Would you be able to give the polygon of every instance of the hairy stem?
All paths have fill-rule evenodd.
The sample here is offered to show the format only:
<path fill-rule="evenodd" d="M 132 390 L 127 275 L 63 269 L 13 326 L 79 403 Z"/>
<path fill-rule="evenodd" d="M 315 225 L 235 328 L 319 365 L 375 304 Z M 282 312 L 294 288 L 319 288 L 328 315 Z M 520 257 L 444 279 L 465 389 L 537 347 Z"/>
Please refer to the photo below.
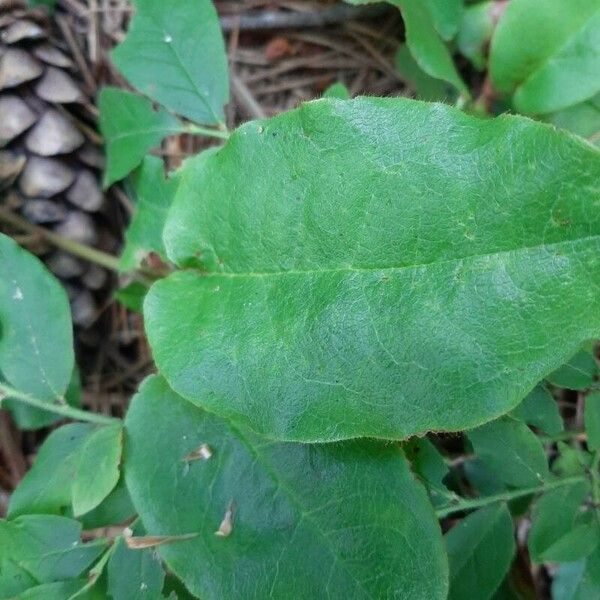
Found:
<path fill-rule="evenodd" d="M 486 506 L 500 502 L 504 502 L 530 495 L 546 492 L 550 490 L 580 482 L 587 478 L 583 475 L 579 475 L 551 481 L 534 486 L 512 490 L 488 496 L 472 499 L 467 499 L 459 500 L 451 505 L 439 508 L 435 511 L 438 518 L 443 518 L 453 513 L 480 508 Z"/>
<path fill-rule="evenodd" d="M 44 410 L 70 419 L 88 422 L 103 425 L 114 424 L 121 421 L 116 418 L 89 412 L 73 407 L 67 404 L 46 402 L 15 389 L 0 381 L 0 402 L 8 398 L 12 400 L 18 401 L 38 409 Z"/>

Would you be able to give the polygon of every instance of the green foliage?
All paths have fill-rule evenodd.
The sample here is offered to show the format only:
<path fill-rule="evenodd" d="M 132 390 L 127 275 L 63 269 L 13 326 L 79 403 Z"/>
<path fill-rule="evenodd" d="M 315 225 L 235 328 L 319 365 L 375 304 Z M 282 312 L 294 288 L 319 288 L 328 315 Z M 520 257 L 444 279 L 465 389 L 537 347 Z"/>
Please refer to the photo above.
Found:
<path fill-rule="evenodd" d="M 115 65 L 133 86 L 146 95 L 176 113 L 198 123 L 211 125 L 223 123 L 223 107 L 228 100 L 227 59 L 215 9 L 209 0 L 179 0 L 175 14 L 171 3 L 160 0 L 136 0 L 135 11 L 126 39 L 113 51 L 112 56 Z"/>
<path fill-rule="evenodd" d="M 600 92 L 600 75 L 598 55 L 600 51 L 600 0 L 576 0 L 566 3 L 561 0 L 547 0 L 541 3 L 536 0 L 511 0 L 501 18 L 492 40 L 490 60 L 490 72 L 494 86 L 503 93 L 513 93 L 514 106 L 518 111 L 536 114 L 554 112 L 588 99 Z"/>
<path fill-rule="evenodd" d="M 361 99 L 350 101 L 320 100 L 268 121 L 243 125 L 220 151 L 188 162 L 163 234 L 168 255 L 175 264 L 188 268 L 154 284 L 145 302 L 146 329 L 158 368 L 175 391 L 199 405 L 279 440 L 321 441 L 360 436 L 399 438 L 434 429 L 458 429 L 475 426 L 515 407 L 543 376 L 557 367 L 600 328 L 598 297 L 588 283 L 599 278 L 597 228 L 600 221 L 589 219 L 600 155 L 590 146 L 532 121 L 511 117 L 482 121 L 447 107 L 399 99 Z M 553 336 L 561 336 L 562 344 L 547 344 Z"/>
<path fill-rule="evenodd" d="M 484 600 L 492 597 L 510 567 L 515 551 L 512 521 L 509 511 L 503 503 L 492 507 L 484 508 L 472 513 L 449 531 L 445 536 L 450 568 L 450 583 L 449 600 L 472 600 L 475 589 L 478 599 Z"/>
<path fill-rule="evenodd" d="M 197 534 L 193 539 L 159 547 L 161 555 L 192 592 L 204 598 L 263 598 L 266 593 L 275 598 L 316 598 L 329 591 L 339 598 L 380 597 L 418 598 L 445 598 L 447 583 L 447 568 L 439 529 L 423 488 L 413 478 L 402 454 L 397 447 L 364 440 L 324 445 L 275 444 L 199 410 L 174 394 L 160 377 L 147 380 L 131 404 L 126 421 L 128 448 L 126 470 L 127 484 L 145 527 L 154 534 Z M 188 459 L 204 443 L 213 455 L 207 459 Z M 178 510 L 171 510 L 176 497 Z"/>
<path fill-rule="evenodd" d="M 551 575 L 553 600 L 600 599 L 600 397 L 593 343 L 600 331 L 598 181 L 600 154 L 591 144 L 523 118 L 478 119 L 445 106 L 397 99 L 348 99 L 348 90 L 335 83 L 320 100 L 269 120 L 247 123 L 230 136 L 221 123 L 228 92 L 225 53 L 215 10 L 207 0 L 177 2 L 137 1 L 129 33 L 113 55 L 122 74 L 149 99 L 109 87 L 100 93 L 100 121 L 108 146 L 107 185 L 128 175 L 136 207 L 118 267 L 131 282 L 114 295 L 133 310 L 140 310 L 158 260 L 180 270 L 154 284 L 145 302 L 144 318 L 159 373 L 142 383 L 123 424 L 117 419 L 80 410 L 68 304 L 63 290 L 38 261 L 0 234 L 0 398 L 22 428 L 42 427 L 58 418 L 81 419 L 51 432 L 10 499 L 6 520 L 0 520 L 0 599 L 91 600 L 242 598 L 522 599 L 536 594 L 520 573 L 525 555 Z M 392 0 L 402 13 L 406 38 L 395 55 L 396 67 L 420 97 L 448 101 L 485 115 L 510 105 L 598 142 L 600 1 L 514 0 L 507 4 L 433 0 Z M 189 160 L 174 174 L 164 174 L 162 160 L 146 154 L 167 135 L 181 132 L 230 140 Z M 451 57 L 456 48 L 482 72 L 469 91 L 459 76 Z M 565 409 L 567 432 L 555 396 L 563 407 L 576 397 L 584 406 L 584 426 Z M 82 543 L 82 529 L 109 528 L 111 538 Z"/>
<path fill-rule="evenodd" d="M 163 163 L 161 159 L 151 156 L 146 156 L 141 165 L 134 174 L 132 178 L 132 184 L 136 202 L 134 215 L 126 232 L 125 246 L 122 252 L 119 265 L 122 270 L 130 270 L 140 266 L 151 252 L 165 261 L 167 260 L 162 235 L 166 217 L 178 185 L 178 178 L 177 173 L 165 179 Z"/>
<path fill-rule="evenodd" d="M 46 403 L 66 402 L 65 396 L 74 370 L 74 357 L 72 341 L 72 328 L 69 305 L 65 291 L 38 259 L 22 249 L 7 236 L 0 234 L 0 401 L 8 396 L 3 403 L 9 408 L 20 427 L 26 429 L 40 428 L 57 419 L 52 413 L 14 402 L 1 386 L 3 382 Z"/>
<path fill-rule="evenodd" d="M 121 179 L 141 163 L 148 151 L 159 144 L 164 137 L 182 131 L 182 125 L 179 120 L 163 109 L 154 111 L 150 102 L 136 95 L 116 88 L 107 87 L 102 89 L 98 102 L 100 114 L 100 127 L 105 140 L 108 161 L 103 182 L 107 186 Z"/>

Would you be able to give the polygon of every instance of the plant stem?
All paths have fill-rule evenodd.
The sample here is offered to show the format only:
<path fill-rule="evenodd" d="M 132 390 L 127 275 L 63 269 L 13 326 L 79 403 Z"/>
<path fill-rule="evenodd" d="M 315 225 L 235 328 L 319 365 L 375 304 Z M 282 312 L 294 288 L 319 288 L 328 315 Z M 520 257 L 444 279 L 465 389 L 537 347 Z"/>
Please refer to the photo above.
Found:
<path fill-rule="evenodd" d="M 184 132 L 190 134 L 207 136 L 225 140 L 229 138 L 230 132 L 226 130 L 206 128 L 198 125 L 193 124 L 189 124 L 184 127 Z"/>
<path fill-rule="evenodd" d="M 119 423 L 121 421 L 116 418 L 89 412 L 73 407 L 67 404 L 60 404 L 43 401 L 28 394 L 15 389 L 4 383 L 0 382 L 0 402 L 7 398 L 18 401 L 33 407 L 39 409 L 54 413 L 71 419 L 104 425 Z"/>
<path fill-rule="evenodd" d="M 567 485 L 571 485 L 586 480 L 585 475 L 579 475 L 551 481 L 535 486 L 513 490 L 479 498 L 461 500 L 450 506 L 442 507 L 436 510 L 436 514 L 438 518 L 443 518 L 453 513 L 468 510 L 472 510 L 492 504 L 507 501 L 526 496 L 544 492 Z"/>
<path fill-rule="evenodd" d="M 32 224 L 5 208 L 0 207 L 0 222 L 4 222 L 24 232 L 34 234 L 49 242 L 55 246 L 75 256 L 98 265 L 115 272 L 120 272 L 118 258 L 114 256 L 91 247 L 66 238 L 46 229 Z M 156 279 L 165 275 L 164 273 L 143 267 L 137 270 L 142 275 L 152 279 Z"/>

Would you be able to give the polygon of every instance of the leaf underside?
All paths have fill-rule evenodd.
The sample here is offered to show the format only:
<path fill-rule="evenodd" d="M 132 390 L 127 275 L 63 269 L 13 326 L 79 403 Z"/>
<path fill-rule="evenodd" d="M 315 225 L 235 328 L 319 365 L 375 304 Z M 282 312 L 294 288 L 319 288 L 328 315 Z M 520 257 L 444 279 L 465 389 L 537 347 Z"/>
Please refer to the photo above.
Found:
<path fill-rule="evenodd" d="M 512 409 L 544 376 L 562 364 L 587 340 L 600 334 L 600 215 L 598 197 L 599 153 L 595 148 L 548 126 L 513 116 L 482 121 L 446 106 L 401 99 L 360 99 L 351 101 L 321 100 L 270 120 L 243 125 L 221 150 L 188 162 L 163 234 L 168 255 L 177 265 L 197 268 L 178 272 L 154 285 L 145 302 L 146 328 L 157 365 L 173 389 L 192 402 L 279 440 L 324 441 L 363 436 L 401 438 L 429 430 L 460 430 L 478 425 Z"/>

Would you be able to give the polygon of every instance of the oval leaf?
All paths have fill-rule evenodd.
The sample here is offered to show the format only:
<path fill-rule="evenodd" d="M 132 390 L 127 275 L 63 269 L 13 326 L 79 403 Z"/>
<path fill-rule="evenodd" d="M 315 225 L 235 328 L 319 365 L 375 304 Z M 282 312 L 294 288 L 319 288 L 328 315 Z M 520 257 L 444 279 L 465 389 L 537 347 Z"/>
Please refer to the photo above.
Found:
<path fill-rule="evenodd" d="M 80 516 L 94 509 L 106 498 L 116 485 L 119 479 L 119 467 L 122 449 L 122 431 L 121 424 L 102 427 L 90 434 L 82 446 L 72 490 L 72 498 L 73 512 L 75 516 Z"/>
<path fill-rule="evenodd" d="M 189 161 L 165 227 L 166 250 L 173 262 L 201 270 L 178 272 L 154 285 L 145 301 L 146 327 L 157 365 L 174 390 L 197 404 L 281 440 L 322 441 L 361 436 L 400 438 L 430 430 L 457 430 L 476 426 L 512 409 L 547 373 L 565 362 L 584 341 L 600 334 L 600 297 L 594 289 L 600 280 L 600 225 L 596 203 L 600 154 L 596 149 L 546 125 L 513 116 L 483 121 L 450 108 L 402 99 L 363 99 L 347 101 L 320 100 L 268 121 L 250 123 L 240 128 L 218 152 Z"/>
<path fill-rule="evenodd" d="M 117 67 L 133 86 L 151 98 L 177 113 L 199 123 L 216 124 L 223 122 L 223 107 L 228 101 L 228 75 L 226 54 L 215 8 L 210 0 L 178 0 L 176 15 L 171 3 L 158 0 L 137 0 L 135 4 L 136 10 L 125 41 L 113 51 L 112 57 Z"/>
<path fill-rule="evenodd" d="M 411 473 L 399 447 L 364 441 L 319 446 L 272 443 L 236 428 L 185 401 L 172 392 L 161 377 L 147 379 L 133 401 L 126 420 L 126 448 L 125 471 L 128 488 L 149 536 L 197 534 L 194 538 L 156 547 L 170 568 L 194 594 L 203 598 L 308 598 L 428 598 L 445 598 L 447 587 L 447 568 L 438 525 L 424 490 Z M 211 451 L 198 454 L 201 447 Z"/>
<path fill-rule="evenodd" d="M 35 256 L 24 250 L 9 237 L 0 233 L 0 381 L 5 380 L 14 388 L 44 401 L 53 402 L 64 397 L 72 377 L 74 362 L 72 327 L 69 304 L 64 289 Z M 56 417 L 50 413 L 11 403 L 11 408 L 18 424 L 23 428 L 41 427 L 54 421 Z"/>

